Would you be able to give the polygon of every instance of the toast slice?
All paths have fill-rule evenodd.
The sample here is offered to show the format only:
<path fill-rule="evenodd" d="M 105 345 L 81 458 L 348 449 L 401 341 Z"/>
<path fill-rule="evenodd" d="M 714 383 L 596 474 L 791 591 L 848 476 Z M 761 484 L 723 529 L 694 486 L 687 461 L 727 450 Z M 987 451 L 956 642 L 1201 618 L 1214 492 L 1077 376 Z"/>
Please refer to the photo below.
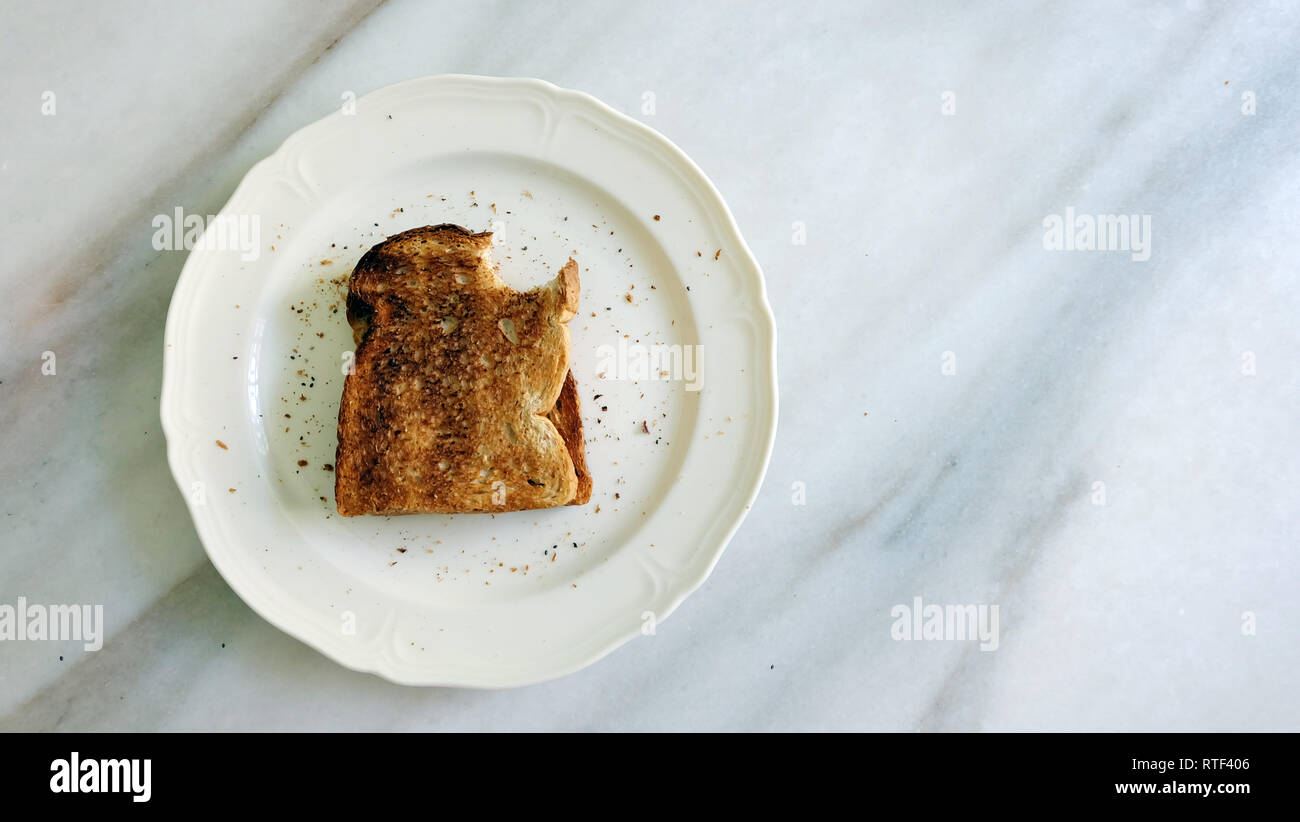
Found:
<path fill-rule="evenodd" d="M 363 256 L 350 277 L 346 311 L 357 344 L 353 372 L 346 377 L 339 414 L 335 492 L 337 509 L 343 516 L 425 513 L 486 513 L 586 504 L 593 484 L 587 470 L 577 383 L 569 369 L 570 336 L 566 324 L 578 310 L 578 267 L 571 258 L 551 282 L 525 292 L 515 292 L 500 280 L 490 259 L 491 235 L 446 224 L 407 230 L 375 246 Z"/>

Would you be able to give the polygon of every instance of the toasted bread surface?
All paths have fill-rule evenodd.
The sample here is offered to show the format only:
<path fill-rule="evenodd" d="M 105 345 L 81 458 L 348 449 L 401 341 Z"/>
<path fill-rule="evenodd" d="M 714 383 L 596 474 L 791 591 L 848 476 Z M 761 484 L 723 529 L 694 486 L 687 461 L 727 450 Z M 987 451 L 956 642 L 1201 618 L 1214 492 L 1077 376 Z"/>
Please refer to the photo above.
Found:
<path fill-rule="evenodd" d="M 450 224 L 404 231 L 369 250 L 358 263 L 349 280 L 347 315 L 357 342 L 353 372 L 346 377 L 339 415 L 335 497 L 340 515 L 497 512 L 586 503 L 593 483 L 587 470 L 576 381 L 569 370 L 569 332 L 565 324 L 576 313 L 579 287 L 577 265 L 570 259 L 553 281 L 526 292 L 515 292 L 499 280 L 490 259 L 491 236 Z"/>

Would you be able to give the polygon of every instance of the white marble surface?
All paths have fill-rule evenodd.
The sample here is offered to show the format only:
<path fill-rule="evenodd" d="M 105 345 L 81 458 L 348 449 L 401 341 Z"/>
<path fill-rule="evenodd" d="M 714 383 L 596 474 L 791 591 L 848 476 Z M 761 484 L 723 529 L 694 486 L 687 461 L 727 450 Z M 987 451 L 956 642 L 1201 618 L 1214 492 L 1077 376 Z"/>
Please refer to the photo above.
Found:
<path fill-rule="evenodd" d="M 1300 293 L 1296 280 L 1300 121 L 1300 9 L 1292 4 L 1021 4 L 994 12 L 961 4 L 762 4 L 753 10 L 703 3 L 333 3 L 5 5 L 0 163 L 6 308 L 0 327 L 0 465 L 4 478 L 0 600 L 104 603 L 108 632 L 103 650 L 88 654 L 72 643 L 0 642 L 0 729 L 1300 729 L 1300 614 L 1295 603 L 1300 527 Z M 215 214 L 245 171 L 295 129 L 331 111 L 349 89 L 359 94 L 407 77 L 445 72 L 535 76 L 587 91 L 662 130 L 718 183 L 763 267 L 780 330 L 782 422 L 765 489 L 708 583 L 657 630 L 580 673 L 548 684 L 502 692 L 407 689 L 343 669 L 262 621 L 233 594 L 206 560 L 166 466 L 157 413 L 164 313 L 185 254 L 153 251 L 151 217 L 175 209 Z M 998 603 L 1000 648 L 985 654 L 968 642 L 894 642 L 889 609 L 918 595 L 933 603 Z M 1152 215 L 1152 257 L 1044 250 L 1042 219 L 1069 206 L 1082 213 Z M 41 375 L 42 352 L 57 353 L 57 375 Z M 43 91 L 55 92 L 55 116 L 41 115 Z M 791 504 L 794 482 L 806 483 L 806 505 Z M 655 93 L 655 114 L 640 113 L 644 92 Z M 791 242 L 796 221 L 806 226 L 807 244 Z"/>

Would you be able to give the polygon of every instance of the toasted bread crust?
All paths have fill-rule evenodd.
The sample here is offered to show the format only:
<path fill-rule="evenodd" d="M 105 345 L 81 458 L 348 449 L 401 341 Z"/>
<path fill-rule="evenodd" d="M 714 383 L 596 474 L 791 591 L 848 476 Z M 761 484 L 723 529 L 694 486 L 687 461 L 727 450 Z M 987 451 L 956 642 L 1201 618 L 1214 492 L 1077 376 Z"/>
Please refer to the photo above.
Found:
<path fill-rule="evenodd" d="M 499 280 L 490 261 L 491 236 L 450 224 L 405 231 L 374 247 L 361 258 L 350 279 L 346 313 L 358 343 L 353 372 L 346 377 L 339 417 L 335 491 L 338 512 L 345 516 L 377 514 L 499 512 L 586 503 L 591 497 L 591 479 L 586 467 L 579 398 L 570 369 L 567 321 L 576 313 L 579 287 L 577 266 L 571 259 L 553 281 L 527 292 L 514 292 Z"/>
<path fill-rule="evenodd" d="M 590 500 L 593 488 L 593 480 L 587 468 L 580 404 L 576 381 L 571 370 L 567 373 L 560 395 L 548 417 L 558 430 L 564 441 L 575 469 L 577 485 L 574 497 L 568 504 L 573 505 L 584 505 Z"/>

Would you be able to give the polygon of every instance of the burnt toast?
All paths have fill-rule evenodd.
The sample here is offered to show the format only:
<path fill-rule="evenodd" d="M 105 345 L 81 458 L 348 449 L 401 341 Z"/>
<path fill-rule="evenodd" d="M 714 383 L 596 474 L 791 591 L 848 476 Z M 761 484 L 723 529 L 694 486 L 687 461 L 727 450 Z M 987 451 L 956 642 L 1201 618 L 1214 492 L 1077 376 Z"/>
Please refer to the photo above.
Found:
<path fill-rule="evenodd" d="M 413 229 L 387 239 L 365 253 L 350 276 L 346 307 L 356 346 L 352 372 L 346 376 L 339 414 L 335 486 L 336 509 L 342 516 L 430 513 L 488 513 L 586 504 L 593 484 L 587 470 L 577 383 L 569 368 L 569 320 L 576 314 L 579 292 L 578 266 L 571 258 L 551 282 L 518 293 L 500 281 L 490 257 L 492 235 L 446 224 Z"/>

